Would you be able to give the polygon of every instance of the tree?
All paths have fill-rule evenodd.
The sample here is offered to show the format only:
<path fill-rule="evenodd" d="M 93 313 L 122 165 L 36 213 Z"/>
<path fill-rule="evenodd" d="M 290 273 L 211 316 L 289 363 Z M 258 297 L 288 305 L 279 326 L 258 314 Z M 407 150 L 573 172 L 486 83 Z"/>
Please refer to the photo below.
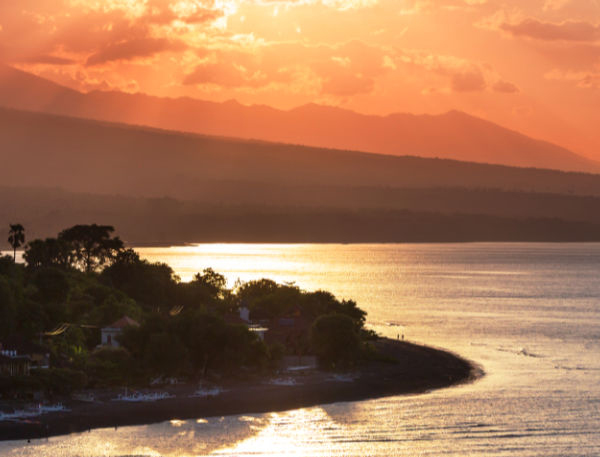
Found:
<path fill-rule="evenodd" d="M 141 260 L 133 250 L 125 250 L 117 255 L 113 263 L 102 271 L 102 277 L 110 285 L 122 291 L 135 300 L 138 304 L 148 308 L 170 309 L 174 304 L 174 296 L 179 278 L 175 275 L 171 267 L 163 263 L 151 263 L 145 260 Z"/>
<path fill-rule="evenodd" d="M 188 365 L 188 351 L 178 336 L 171 333 L 163 332 L 159 333 L 154 333 L 150 335 L 144 349 L 144 356 L 143 361 L 145 368 L 155 375 L 177 375 L 186 369 Z"/>
<path fill-rule="evenodd" d="M 17 262 L 16 261 L 16 249 L 22 245 L 25 241 L 24 227 L 20 224 L 9 224 L 10 228 L 9 234 L 8 241 L 13 248 L 13 261 Z"/>
<path fill-rule="evenodd" d="M 123 250 L 123 242 L 117 237 L 110 237 L 114 230 L 113 226 L 92 224 L 93 225 L 76 225 L 68 229 L 62 231 L 59 235 L 59 239 L 69 242 L 72 246 L 74 258 L 80 267 L 86 272 L 96 271 L 96 270 L 115 258 L 120 251 Z"/>
<path fill-rule="evenodd" d="M 10 280 L 6 277 L 0 274 L 0 336 L 4 336 L 8 335 L 15 330 L 15 324 L 17 309 L 15 302 L 14 292 Z"/>
<path fill-rule="evenodd" d="M 38 239 L 30 241 L 26 247 L 24 257 L 28 267 L 35 269 L 45 267 L 57 267 L 65 269 L 73 265 L 73 258 L 72 247 L 70 243 L 62 239 L 52 238 L 47 238 L 44 240 Z"/>
<path fill-rule="evenodd" d="M 216 272 L 211 268 L 205 268 L 202 274 L 198 273 L 195 274 L 193 279 L 192 284 L 205 287 L 214 297 L 222 298 L 226 287 L 226 278 L 221 274 Z"/>
<path fill-rule="evenodd" d="M 347 365 L 351 363 L 358 357 L 360 350 L 360 341 L 359 336 L 356 330 L 354 321 L 346 315 L 334 313 L 321 316 L 313 323 L 310 332 L 310 340 L 312 348 L 322 363 L 329 365 L 338 364 Z"/>

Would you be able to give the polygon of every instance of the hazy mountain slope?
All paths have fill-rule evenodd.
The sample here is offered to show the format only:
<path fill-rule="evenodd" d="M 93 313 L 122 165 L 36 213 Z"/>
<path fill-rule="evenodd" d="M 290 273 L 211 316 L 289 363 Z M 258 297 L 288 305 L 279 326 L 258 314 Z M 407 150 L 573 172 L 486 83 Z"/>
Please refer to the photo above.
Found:
<path fill-rule="evenodd" d="M 58 110 L 65 113 L 85 104 L 86 95 L 36 76 L 0 64 L 0 105 L 27 110 L 54 112 Z"/>
<path fill-rule="evenodd" d="M 23 109 L 156 127 L 174 130 L 333 148 L 358 150 L 385 154 L 448 158 L 468 161 L 503 164 L 517 166 L 600 172 L 600 164 L 575 154 L 567 149 L 542 141 L 536 140 L 486 121 L 455 111 L 436 116 L 401 114 L 385 116 L 368 116 L 337 108 L 314 105 L 307 105 L 288 111 L 283 111 L 264 106 L 244 106 L 235 102 L 215 103 L 185 98 L 173 99 L 115 92 L 94 92 L 82 94 L 26 73 L 3 66 L 0 70 L 0 105 Z"/>
<path fill-rule="evenodd" d="M 590 220 L 575 220 L 544 216 L 543 211 L 524 217 L 516 217 L 500 210 L 498 215 L 464 212 L 430 211 L 425 199 L 424 209 L 410 210 L 368 209 L 353 210 L 339 208 L 214 205 L 160 198 L 155 199 L 70 193 L 54 189 L 0 187 L 0 236 L 8 237 L 8 223 L 20 222 L 25 226 L 28 239 L 53 236 L 66 227 L 81 223 L 98 223 L 114 225 L 123 239 L 132 244 L 148 244 L 223 241 L 236 242 L 410 242 L 435 241 L 600 241 L 599 214 L 590 211 Z M 563 198 L 577 206 L 599 205 L 584 197 L 558 197 L 557 204 Z M 523 200 L 538 199 L 554 200 L 557 196 L 520 194 Z M 483 199 L 503 200 L 502 192 L 494 196 L 490 194 Z M 561 206 L 556 214 L 561 214 L 566 207 Z M 416 197 L 422 192 L 429 192 L 416 190 Z"/>
<path fill-rule="evenodd" d="M 490 188 L 600 196 L 600 176 L 596 175 L 468 163 L 447 160 L 400 157 L 202 136 L 112 124 L 66 117 L 4 109 L 0 109 L 0 158 L 5 170 L 3 185 L 32 186 L 54 186 L 77 191 L 145 196 L 170 196 L 195 200 L 199 195 L 210 195 L 216 202 L 222 199 L 217 189 L 228 189 L 227 201 L 235 201 L 235 193 L 247 195 L 259 183 L 263 185 L 351 187 L 445 187 Z"/>

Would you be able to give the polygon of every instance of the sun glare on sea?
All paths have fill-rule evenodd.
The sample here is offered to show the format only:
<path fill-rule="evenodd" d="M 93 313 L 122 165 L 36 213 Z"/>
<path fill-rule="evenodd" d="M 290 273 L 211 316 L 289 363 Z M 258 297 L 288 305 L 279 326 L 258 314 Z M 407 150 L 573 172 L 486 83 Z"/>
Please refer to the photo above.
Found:
<path fill-rule="evenodd" d="M 268 424 L 255 435 L 247 439 L 234 444 L 233 446 L 215 451 L 210 455 L 227 456 L 250 455 L 261 455 L 267 453 L 274 455 L 310 455 L 317 449 L 322 453 L 326 448 L 328 452 L 336 453 L 336 448 L 339 450 L 339 442 L 336 447 L 329 436 L 341 431 L 342 427 L 334 422 L 322 408 L 309 408 L 280 413 L 271 413 Z"/>
<path fill-rule="evenodd" d="M 303 245 L 291 244 L 256 244 L 217 243 L 213 244 L 201 244 L 185 246 L 176 246 L 165 248 L 142 248 L 136 249 L 142 258 L 152 261 L 160 261 L 169 264 L 184 283 L 192 280 L 195 274 L 207 268 L 211 268 L 227 278 L 229 287 L 233 286 L 236 280 L 247 281 L 268 276 L 278 282 L 293 281 L 293 277 L 286 277 L 285 271 L 301 271 L 304 267 L 295 254 L 307 248 Z M 281 272 L 277 277 L 272 277 L 272 272 Z M 272 255 L 275 253 L 287 253 L 284 255 Z"/>

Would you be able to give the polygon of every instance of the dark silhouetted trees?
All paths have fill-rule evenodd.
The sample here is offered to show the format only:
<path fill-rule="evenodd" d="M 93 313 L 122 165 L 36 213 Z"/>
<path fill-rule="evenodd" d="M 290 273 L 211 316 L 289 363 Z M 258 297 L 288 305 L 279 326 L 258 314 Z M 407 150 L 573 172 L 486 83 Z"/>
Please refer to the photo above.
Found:
<path fill-rule="evenodd" d="M 105 265 L 116 257 L 119 251 L 124 248 L 123 242 L 117 237 L 111 237 L 114 230 L 113 226 L 92 224 L 93 225 L 76 225 L 61 232 L 58 238 L 70 243 L 74 258 L 80 268 L 87 272 L 95 271 Z"/>
<path fill-rule="evenodd" d="M 314 352 L 325 366 L 330 366 L 334 364 L 349 365 L 356 361 L 360 353 L 360 338 L 355 326 L 354 321 L 346 315 L 333 313 L 318 317 L 314 322 L 310 330 L 310 341 Z"/>
<path fill-rule="evenodd" d="M 116 259 L 119 254 L 124 248 L 123 243 L 119 237 L 112 237 L 113 226 L 91 225 L 76 225 L 61 232 L 57 238 L 36 239 L 27 244 L 24 256 L 28 266 L 32 268 L 51 267 L 70 268 L 78 268 L 88 273 L 99 270 Z"/>
<path fill-rule="evenodd" d="M 113 263 L 105 268 L 101 274 L 102 278 L 109 284 L 123 292 L 136 301 L 141 306 L 148 310 L 168 310 L 172 307 L 179 304 L 177 296 L 179 278 L 175 274 L 169 265 L 162 263 L 152 263 L 141 259 L 131 248 L 118 253 Z"/>
<path fill-rule="evenodd" d="M 307 354 L 310 342 L 324 364 L 352 364 L 360 355 L 363 340 L 365 313 L 351 300 L 339 300 L 326 291 L 306 292 L 293 284 L 281 284 L 265 279 L 236 284 L 232 290 L 228 288 L 225 276 L 208 267 L 183 284 L 168 264 L 145 261 L 132 249 L 125 249 L 120 239 L 112 236 L 113 227 L 94 225 L 76 225 L 61 232 L 56 238 L 36 239 L 27 243 L 24 257 L 26 264 L 15 263 L 9 256 L 0 257 L 0 341 L 15 334 L 34 342 L 44 341 L 51 355 L 52 363 L 61 368 L 73 371 L 72 375 L 88 386 L 119 385 L 132 382 L 142 384 L 156 376 L 181 376 L 187 378 L 227 374 L 234 375 L 276 366 L 283 353 Z M 120 340 L 122 348 L 98 348 L 100 329 L 125 315 L 136 320 L 142 325 L 126 329 Z M 236 316 L 240 306 L 248 306 L 252 319 L 268 321 L 262 325 L 271 328 L 263 340 Z M 42 381 L 48 389 L 55 389 L 58 377 Z"/>
<path fill-rule="evenodd" d="M 74 259 L 71 244 L 65 240 L 60 238 L 46 238 L 45 240 L 39 239 L 35 239 L 28 243 L 25 249 L 24 258 L 28 266 L 33 269 L 49 267 L 58 267 L 63 269 L 74 266 Z"/>

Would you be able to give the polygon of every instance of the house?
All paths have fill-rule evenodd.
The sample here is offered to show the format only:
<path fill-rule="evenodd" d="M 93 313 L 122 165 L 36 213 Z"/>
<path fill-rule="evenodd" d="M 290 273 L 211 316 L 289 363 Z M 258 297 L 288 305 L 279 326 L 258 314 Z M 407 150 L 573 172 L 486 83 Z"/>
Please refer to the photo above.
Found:
<path fill-rule="evenodd" d="M 101 346 L 119 347 L 118 337 L 122 334 L 123 330 L 124 329 L 131 326 L 139 327 L 140 325 L 137 321 L 127 316 L 123 316 L 123 317 L 109 325 L 105 327 L 101 328 Z"/>
<path fill-rule="evenodd" d="M 249 330 L 257 335 L 260 340 L 263 341 L 265 340 L 265 336 L 269 329 L 258 324 L 250 324 L 248 327 Z"/>
<path fill-rule="evenodd" d="M 249 309 L 245 306 L 242 306 L 239 311 L 239 315 L 240 319 L 241 319 L 247 323 L 250 323 L 250 313 Z"/>
<path fill-rule="evenodd" d="M 25 355 L 18 355 L 16 351 L 0 350 L 0 376 L 26 376 L 30 374 L 31 361 L 29 357 Z"/>
<path fill-rule="evenodd" d="M 297 355 L 306 354 L 309 348 L 308 339 L 310 326 L 310 322 L 302 316 L 286 316 L 277 318 L 271 320 L 268 331 L 265 336 L 265 340 L 268 344 L 279 343 L 283 345 Z"/>
<path fill-rule="evenodd" d="M 239 310 L 239 314 L 230 313 L 225 315 L 224 319 L 226 323 L 236 325 L 245 325 L 249 330 L 257 335 L 260 340 L 264 341 L 266 332 L 268 331 L 268 328 L 258 324 L 254 324 L 250 319 L 250 313 L 248 307 L 242 306 Z"/>
<path fill-rule="evenodd" d="M 50 360 L 50 355 L 47 349 L 38 344 L 33 343 L 19 336 L 13 336 L 4 338 L 0 341 L 0 354 L 3 358 L 0 362 L 0 373 L 11 375 L 19 374 L 22 375 L 28 375 L 31 368 L 40 369 L 45 369 L 49 368 Z"/>

